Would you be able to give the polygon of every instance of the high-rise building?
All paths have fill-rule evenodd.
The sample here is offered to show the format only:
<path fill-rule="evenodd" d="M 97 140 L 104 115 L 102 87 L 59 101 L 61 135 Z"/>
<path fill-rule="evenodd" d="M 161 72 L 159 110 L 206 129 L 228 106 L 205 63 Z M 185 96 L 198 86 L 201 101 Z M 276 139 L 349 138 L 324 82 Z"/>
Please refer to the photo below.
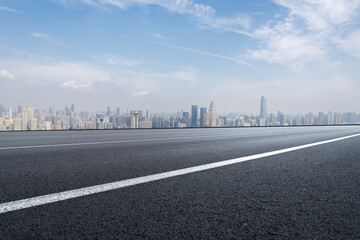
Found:
<path fill-rule="evenodd" d="M 329 111 L 327 115 L 326 124 L 329 125 L 333 125 L 334 123 L 334 117 L 333 113 Z"/>
<path fill-rule="evenodd" d="M 192 109 L 191 122 L 191 127 L 197 127 L 198 125 L 198 105 L 192 105 Z"/>
<path fill-rule="evenodd" d="M 211 127 L 215 127 L 217 126 L 216 117 L 216 106 L 213 100 L 210 105 L 209 112 L 209 126 Z"/>
<path fill-rule="evenodd" d="M 183 112 L 183 118 L 188 119 L 190 118 L 190 116 L 189 112 Z"/>
<path fill-rule="evenodd" d="M 0 117 L 4 116 L 3 115 L 3 107 L 0 103 Z"/>
<path fill-rule="evenodd" d="M 66 116 L 70 116 L 70 110 L 68 106 L 66 106 L 65 109 L 65 114 Z"/>
<path fill-rule="evenodd" d="M 132 128 L 139 128 L 139 119 L 138 112 L 136 111 L 133 112 L 133 117 L 131 117 L 130 126 Z"/>
<path fill-rule="evenodd" d="M 267 108 L 266 101 L 266 97 L 262 96 L 261 99 L 260 114 L 260 118 L 262 118 L 266 119 L 267 117 Z"/>
<path fill-rule="evenodd" d="M 205 123 L 204 120 L 204 113 L 205 115 L 207 113 L 207 109 L 205 108 L 200 108 L 200 122 L 199 120 L 200 124 L 199 123 L 200 127 L 204 127 L 205 126 L 204 123 Z"/>
<path fill-rule="evenodd" d="M 75 108 L 74 104 L 71 104 L 71 112 L 75 113 L 73 112 L 75 112 Z"/>
<path fill-rule="evenodd" d="M 319 112 L 318 115 L 317 121 L 317 125 L 324 125 L 325 123 L 325 114 L 323 112 Z"/>
<path fill-rule="evenodd" d="M 22 124 L 21 118 L 15 118 L 13 122 L 12 129 L 12 130 L 17 131 L 22 130 L 21 122 Z"/>
<path fill-rule="evenodd" d="M 49 107 L 49 115 L 52 116 L 54 115 L 54 111 L 52 107 Z"/>
<path fill-rule="evenodd" d="M 107 109 L 106 115 L 109 116 L 110 116 L 111 113 L 110 106 L 108 106 Z"/>
<path fill-rule="evenodd" d="M 30 105 L 26 108 L 24 108 L 22 109 L 21 122 L 21 130 L 37 130 L 37 120 L 35 117 L 34 111 L 34 107 Z"/>
<path fill-rule="evenodd" d="M 314 115 L 312 113 L 308 113 L 305 118 L 305 125 L 313 125 L 314 123 Z"/>
<path fill-rule="evenodd" d="M 120 108 L 118 106 L 116 109 L 116 115 L 119 116 L 120 116 Z"/>

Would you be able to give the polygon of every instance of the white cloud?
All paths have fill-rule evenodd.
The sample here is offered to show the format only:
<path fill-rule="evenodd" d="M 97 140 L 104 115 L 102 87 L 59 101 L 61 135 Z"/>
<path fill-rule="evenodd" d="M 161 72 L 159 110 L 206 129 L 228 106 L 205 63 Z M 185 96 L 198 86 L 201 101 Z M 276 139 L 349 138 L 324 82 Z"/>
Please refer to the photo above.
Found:
<path fill-rule="evenodd" d="M 335 42 L 339 48 L 348 54 L 356 57 L 360 59 L 360 30 L 357 30 L 345 36 L 341 37 L 333 37 L 334 44 Z"/>
<path fill-rule="evenodd" d="M 251 24 L 251 21 L 249 17 L 239 15 L 231 18 L 225 17 L 216 17 L 216 11 L 211 6 L 198 3 L 191 0 L 53 0 L 59 2 L 65 6 L 73 6 L 79 3 L 86 4 L 102 8 L 106 8 L 109 6 L 115 6 L 122 9 L 125 9 L 132 6 L 137 5 L 145 4 L 146 5 L 156 5 L 165 8 L 170 11 L 185 15 L 188 15 L 194 18 L 201 24 L 209 27 L 222 29 L 239 33 L 244 34 L 249 34 L 241 29 L 245 28 L 249 28 Z"/>
<path fill-rule="evenodd" d="M 115 79 L 107 73 L 83 63 L 71 62 L 60 62 L 48 64 L 44 63 L 25 61 L 0 61 L 6 67 L 17 75 L 17 79 L 23 84 L 52 85 L 63 86 L 61 87 L 76 89 L 92 89 L 94 84 L 117 81 L 120 82 L 119 79 Z M 14 77 L 5 70 L 4 75 L 10 77 Z M 3 71 L 1 71 L 1 76 L 3 75 Z"/>
<path fill-rule="evenodd" d="M 31 32 L 31 36 L 39 38 L 43 38 L 48 39 L 49 38 L 47 34 L 37 32 L 33 32 L 32 34 Z"/>
<path fill-rule="evenodd" d="M 3 6 L 0 6 L 0 10 L 6 11 L 14 13 L 22 14 L 24 13 L 15 9 Z"/>
<path fill-rule="evenodd" d="M 358 11 L 360 4 L 360 0 L 346 0 L 342 1 L 334 0 L 321 0 L 317 1 L 311 0 L 272 0 L 276 3 L 289 9 L 289 14 L 284 20 L 280 20 L 274 23 L 270 22 L 266 25 L 254 31 L 252 36 L 260 40 L 261 46 L 257 49 L 249 49 L 247 55 L 249 58 L 266 61 L 270 63 L 275 63 L 292 67 L 294 69 L 301 69 L 307 64 L 313 62 L 322 62 L 328 60 L 329 52 L 333 49 L 332 44 L 351 55 L 359 56 L 359 35 L 357 31 L 354 32 L 354 23 L 358 23 Z M 345 38 L 344 32 L 350 32 Z"/>
<path fill-rule="evenodd" d="M 32 32 L 30 35 L 36 38 L 46 39 L 48 41 L 54 44 L 56 44 L 60 45 L 64 47 L 66 45 L 61 41 L 57 40 L 50 37 L 49 36 L 48 34 L 37 32 Z"/>
<path fill-rule="evenodd" d="M 325 60 L 326 56 L 326 52 L 323 45 L 323 39 L 315 34 L 310 34 L 298 35 L 291 32 L 288 32 L 284 34 L 273 29 L 270 35 L 261 39 L 262 41 L 266 42 L 266 47 L 255 50 L 248 50 L 247 56 L 253 59 L 264 60 L 271 63 L 275 63 L 283 65 L 291 66 L 295 70 L 300 69 L 309 62 Z"/>
<path fill-rule="evenodd" d="M 78 83 L 75 81 L 70 81 L 66 82 L 60 85 L 63 87 L 71 88 L 76 89 L 91 89 L 93 84 L 91 83 L 93 82 L 82 83 Z"/>
<path fill-rule="evenodd" d="M 360 0 L 316 0 L 318 1 L 310 0 L 274 0 L 276 3 L 289 9 L 291 15 L 296 16 L 302 18 L 311 30 L 325 30 L 332 27 L 341 25 L 350 21 L 354 17 L 358 16 L 358 9 L 360 5 Z"/>
<path fill-rule="evenodd" d="M 111 65 L 117 66 L 121 66 L 130 67 L 137 66 L 145 64 L 149 64 L 149 62 L 142 61 L 133 59 L 129 59 L 120 57 L 110 54 L 105 54 L 106 62 Z"/>
<path fill-rule="evenodd" d="M 142 96 L 148 95 L 150 92 L 148 91 L 139 91 L 132 94 L 133 97 Z"/>
<path fill-rule="evenodd" d="M 8 70 L 1 70 L 0 73 L 0 79 L 15 80 L 15 76 L 7 71 Z"/>
<path fill-rule="evenodd" d="M 160 34 L 156 33 L 150 33 L 148 34 L 162 40 L 166 40 L 168 39 L 164 36 Z"/>
<path fill-rule="evenodd" d="M 214 57 L 231 61 L 237 64 L 239 64 L 247 66 L 255 70 L 259 70 L 256 67 L 238 58 L 235 58 L 221 55 L 195 49 L 183 47 L 182 46 L 166 45 L 164 46 L 167 46 L 179 49 L 186 51 L 191 52 L 208 56 Z"/>

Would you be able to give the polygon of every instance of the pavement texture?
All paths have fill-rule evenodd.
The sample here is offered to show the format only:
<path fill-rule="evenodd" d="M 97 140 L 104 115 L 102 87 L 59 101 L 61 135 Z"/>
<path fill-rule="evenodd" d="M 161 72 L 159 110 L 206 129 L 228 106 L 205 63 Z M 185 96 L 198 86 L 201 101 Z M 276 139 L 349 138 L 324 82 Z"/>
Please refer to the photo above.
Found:
<path fill-rule="evenodd" d="M 0 239 L 221 239 L 360 239 L 360 136 L 344 140 L 218 168 L 72 199 L 30 208 L 0 214 Z M 0 133 L 0 204 L 12 201 L 164 172 L 312 143 L 360 133 L 360 126 L 335 126 L 331 127 L 284 127 L 262 128 L 136 130 L 45 132 L 16 132 Z M 100 144 L 82 145 L 75 144 L 95 142 Z M 40 147 L 20 148 L 25 146 L 44 146 Z"/>

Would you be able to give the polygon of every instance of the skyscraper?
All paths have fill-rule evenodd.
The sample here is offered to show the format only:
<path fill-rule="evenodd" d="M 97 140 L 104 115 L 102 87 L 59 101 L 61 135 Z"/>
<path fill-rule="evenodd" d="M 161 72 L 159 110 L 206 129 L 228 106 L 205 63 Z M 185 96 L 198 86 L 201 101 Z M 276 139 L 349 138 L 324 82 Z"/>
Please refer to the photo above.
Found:
<path fill-rule="evenodd" d="M 192 127 L 196 127 L 198 126 L 197 121 L 198 123 L 198 105 L 192 105 L 192 110 L 191 121 L 191 125 Z"/>
<path fill-rule="evenodd" d="M 116 110 L 116 115 L 119 116 L 120 116 L 120 110 L 119 106 Z"/>
<path fill-rule="evenodd" d="M 200 108 L 200 122 L 199 120 L 200 124 L 198 124 L 202 127 L 206 126 L 204 124 L 204 114 L 208 113 L 207 112 L 207 109 L 205 108 Z"/>
<path fill-rule="evenodd" d="M 73 112 L 74 114 L 75 110 L 74 104 L 71 104 L 71 112 Z"/>
<path fill-rule="evenodd" d="M 131 118 L 130 125 L 131 128 L 139 128 L 139 119 L 138 112 L 136 111 L 133 112 L 133 117 Z"/>
<path fill-rule="evenodd" d="M 107 111 L 106 115 L 109 116 L 110 116 L 110 106 L 107 107 Z"/>
<path fill-rule="evenodd" d="M 212 127 L 216 127 L 217 123 L 216 122 L 216 106 L 213 100 L 210 105 L 209 112 L 209 126 Z"/>
<path fill-rule="evenodd" d="M 24 108 L 22 109 L 21 122 L 21 130 L 37 130 L 37 119 L 35 118 L 34 111 L 34 107 L 30 105 L 26 108 Z"/>
<path fill-rule="evenodd" d="M 262 118 L 266 119 L 267 117 L 267 110 L 266 97 L 262 96 L 261 99 L 260 114 L 260 118 Z"/>

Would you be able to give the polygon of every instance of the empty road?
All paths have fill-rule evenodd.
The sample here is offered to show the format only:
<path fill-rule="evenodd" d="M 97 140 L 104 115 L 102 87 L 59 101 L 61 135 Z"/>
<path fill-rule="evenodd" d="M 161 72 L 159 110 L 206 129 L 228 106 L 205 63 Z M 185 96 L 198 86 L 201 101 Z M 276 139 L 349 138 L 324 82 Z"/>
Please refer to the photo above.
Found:
<path fill-rule="evenodd" d="M 93 131 L 7 132 L 0 133 L 0 239 L 169 239 L 173 238 L 190 239 L 360 239 L 360 126 L 320 126 L 313 127 L 233 128 L 199 129 L 118 130 Z"/>

